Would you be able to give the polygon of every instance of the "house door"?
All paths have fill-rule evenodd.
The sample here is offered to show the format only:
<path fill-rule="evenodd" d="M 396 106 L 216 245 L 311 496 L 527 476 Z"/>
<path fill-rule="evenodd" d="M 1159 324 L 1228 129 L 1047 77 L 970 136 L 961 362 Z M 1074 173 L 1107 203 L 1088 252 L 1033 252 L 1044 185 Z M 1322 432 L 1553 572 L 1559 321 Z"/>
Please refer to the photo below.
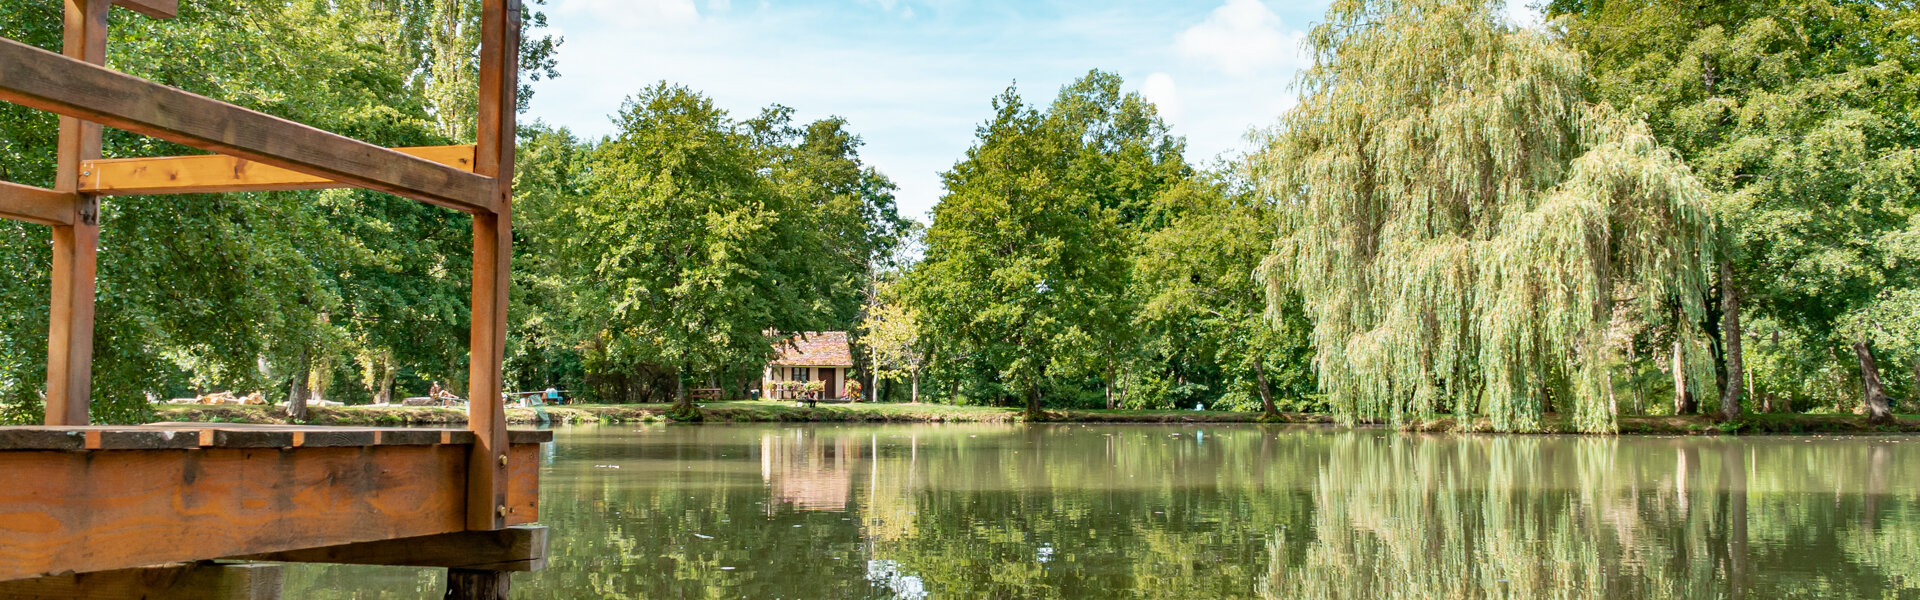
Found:
<path fill-rule="evenodd" d="M 840 370 L 833 368 L 823 369 L 825 384 L 825 398 L 838 398 L 840 395 L 839 391 L 840 387 Z"/>

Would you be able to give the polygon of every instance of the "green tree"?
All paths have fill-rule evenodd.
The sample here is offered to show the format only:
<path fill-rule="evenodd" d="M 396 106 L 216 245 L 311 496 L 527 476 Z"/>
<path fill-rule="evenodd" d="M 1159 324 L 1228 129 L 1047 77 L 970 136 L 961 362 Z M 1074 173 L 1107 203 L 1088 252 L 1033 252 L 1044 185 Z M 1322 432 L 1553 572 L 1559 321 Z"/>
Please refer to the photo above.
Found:
<path fill-rule="evenodd" d="M 1920 42 L 1915 42 L 1916 10 L 1912 2 L 1862 2 L 1843 0 L 1745 0 L 1705 3 L 1661 0 L 1559 1 L 1546 5 L 1566 39 L 1590 56 L 1599 97 L 1644 113 L 1656 137 L 1677 149 L 1721 199 L 1730 237 L 1723 288 L 1744 290 L 1753 325 L 1754 385 L 1768 405 L 1774 395 L 1789 403 L 1844 403 L 1859 387 L 1841 384 L 1856 358 L 1853 346 L 1877 341 L 1919 366 L 1920 333 L 1906 324 L 1920 280 L 1912 239 L 1920 238 L 1920 126 L 1915 126 L 1920 102 Z M 1739 410 L 1740 332 L 1730 329 L 1725 338 L 1727 411 Z"/>
<path fill-rule="evenodd" d="M 1262 197 L 1228 172 L 1193 177 L 1156 198 L 1156 211 L 1168 215 L 1169 225 L 1144 237 L 1135 256 L 1136 283 L 1144 302 L 1134 325 L 1145 331 L 1148 345 L 1163 349 L 1182 348 L 1185 361 L 1218 366 L 1222 381 L 1230 390 L 1214 404 L 1236 405 L 1251 392 L 1261 412 L 1277 418 L 1276 390 L 1297 402 L 1313 391 L 1306 323 L 1298 302 L 1280 302 L 1280 310 L 1269 317 L 1265 285 L 1258 278 L 1261 262 L 1269 253 L 1278 213 L 1270 197 Z"/>
<path fill-rule="evenodd" d="M 1425 420 L 1441 410 L 1486 416 L 1500 430 L 1538 430 L 1545 412 L 1566 410 L 1581 431 L 1611 431 L 1616 421 L 1612 384 L 1628 332 L 1664 323 L 1682 343 L 1697 343 L 1713 249 L 1711 201 L 1683 162 L 1655 142 L 1645 125 L 1590 102 L 1580 55 L 1541 34 L 1507 27 L 1494 3 L 1457 0 L 1338 2 L 1307 38 L 1316 62 L 1300 78 L 1301 103 L 1285 117 L 1258 161 L 1287 218 L 1269 276 L 1299 293 L 1313 322 L 1319 381 L 1341 422 Z"/>
<path fill-rule="evenodd" d="M 1001 390 L 1025 397 L 1028 417 L 1040 417 L 1042 391 L 1059 383 L 1081 365 L 1075 360 L 1100 343 L 1108 318 L 1101 314 L 1124 290 L 1129 244 L 1116 209 L 1104 206 L 1084 190 L 1069 185 L 1074 156 L 1083 148 L 1081 132 L 1026 105 L 1011 87 L 994 101 L 995 117 L 978 130 L 978 142 L 954 168 L 943 175 L 947 192 L 934 210 L 934 220 L 926 236 L 925 257 L 910 276 L 913 304 L 921 314 L 924 334 L 947 360 L 970 360 L 990 370 Z"/>
<path fill-rule="evenodd" d="M 105 423 L 144 419 L 147 398 L 215 390 L 265 390 L 274 398 L 306 381 L 311 389 L 364 398 L 395 369 L 431 376 L 463 376 L 468 235 L 464 215 L 358 189 L 109 199 L 103 202 L 95 345 L 93 414 Z M 153 20 L 116 9 L 112 17 L 108 67 L 379 144 L 393 146 L 449 143 L 434 131 L 434 118 L 422 91 L 433 78 L 417 26 L 433 6 L 421 0 L 320 3 L 254 3 L 208 0 L 183 3 L 178 19 Z M 37 421 L 45 357 L 48 254 L 44 227 L 0 222 L 0 264 L 6 280 L 0 303 L 0 419 Z M 56 121 L 51 114 L 0 105 L 0 178 L 49 187 Z M 58 48 L 62 8 L 56 2 L 0 5 L 0 34 L 45 48 Z M 108 129 L 104 150 L 109 157 L 195 154 L 200 151 Z M 370 367 L 363 387 L 333 385 L 336 379 L 353 380 L 356 361 Z M 552 54 L 535 51 L 525 67 L 550 71 Z M 531 45 L 551 49 L 554 39 L 530 34 Z"/>

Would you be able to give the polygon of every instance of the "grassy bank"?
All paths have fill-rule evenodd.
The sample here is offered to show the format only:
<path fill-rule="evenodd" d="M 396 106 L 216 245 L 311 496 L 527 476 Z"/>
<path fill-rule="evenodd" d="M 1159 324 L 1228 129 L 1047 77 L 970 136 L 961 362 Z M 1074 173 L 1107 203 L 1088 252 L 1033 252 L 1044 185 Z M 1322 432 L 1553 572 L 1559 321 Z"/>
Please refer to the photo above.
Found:
<path fill-rule="evenodd" d="M 1718 435 L 1731 434 L 1920 433 L 1920 416 L 1900 415 L 1893 424 L 1876 426 L 1867 424 L 1864 416 L 1836 414 L 1749 414 L 1729 423 L 1713 415 L 1663 416 L 1625 416 L 1619 418 L 1618 428 L 1620 434 L 1655 435 Z M 1487 418 L 1460 419 L 1445 417 L 1407 427 L 1412 431 L 1484 433 L 1494 431 Z M 1547 415 L 1542 433 L 1579 433 L 1563 415 Z"/>
<path fill-rule="evenodd" d="M 904 422 L 1015 423 L 1023 420 L 1019 408 L 926 404 L 825 404 L 809 409 L 787 401 L 705 402 L 701 408 L 705 422 Z M 1690 435 L 1783 433 L 1881 433 L 1920 432 L 1920 416 L 1901 416 L 1894 425 L 1868 426 L 1859 415 L 1749 415 L 1734 423 L 1724 423 L 1710 416 L 1621 417 L 1621 434 Z M 455 426 L 465 424 L 466 412 L 457 407 L 314 407 L 308 424 L 354 426 Z M 507 411 L 509 423 L 528 425 L 546 422 L 557 424 L 671 422 L 669 404 L 575 405 L 534 409 L 514 408 Z M 1116 423 L 1258 423 L 1259 413 L 1179 410 L 1050 410 L 1046 417 L 1051 422 Z M 157 408 L 155 421 L 258 423 L 288 423 L 276 406 L 234 406 L 170 405 Z M 1427 432 L 1491 432 L 1487 419 L 1457 419 L 1448 417 L 1409 426 L 1409 430 Z M 1322 414 L 1287 414 L 1284 423 L 1331 423 L 1331 418 Z M 1565 419 L 1550 414 L 1544 433 L 1575 433 Z"/>
<path fill-rule="evenodd" d="M 703 403 L 701 410 L 705 422 L 938 422 L 1009 423 L 1022 421 L 1021 410 L 1015 408 L 929 404 L 823 404 L 811 409 L 789 401 L 730 401 Z M 465 424 L 464 408 L 351 406 L 347 407 L 312 407 L 309 424 L 353 426 L 421 426 Z M 510 424 L 535 424 L 544 421 L 554 423 L 624 423 L 672 421 L 669 404 L 638 404 L 630 405 L 578 405 L 545 407 L 541 409 L 511 408 L 506 412 Z M 1061 422 L 1160 423 L 1204 422 L 1258 422 L 1258 413 L 1172 410 L 1047 410 L 1048 420 Z M 168 405 L 157 407 L 155 421 L 258 423 L 289 423 L 277 406 Z M 1290 422 L 1327 422 L 1323 415 L 1290 415 Z"/>

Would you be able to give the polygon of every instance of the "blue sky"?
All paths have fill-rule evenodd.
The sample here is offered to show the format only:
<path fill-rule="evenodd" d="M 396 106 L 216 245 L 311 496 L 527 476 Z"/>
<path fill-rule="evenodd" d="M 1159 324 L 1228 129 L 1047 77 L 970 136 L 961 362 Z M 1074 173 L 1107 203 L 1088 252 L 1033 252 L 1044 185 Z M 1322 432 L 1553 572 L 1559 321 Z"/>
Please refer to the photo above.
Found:
<path fill-rule="evenodd" d="M 1191 163 L 1248 150 L 1247 131 L 1273 123 L 1294 102 L 1289 83 L 1307 60 L 1299 45 L 1303 32 L 1323 15 L 1328 1 L 1237 0 L 979 1 L 945 0 L 551 0 L 544 8 L 554 32 L 566 38 L 559 55 L 560 78 L 536 83 L 529 116 L 593 139 L 612 132 L 610 117 L 625 98 L 661 79 L 698 90 L 741 118 L 775 102 L 793 108 L 804 121 L 838 114 L 865 140 L 864 158 L 898 183 L 901 214 L 923 220 L 942 192 L 938 174 L 952 166 L 972 144 L 975 127 L 991 116 L 990 99 L 1015 81 L 1029 103 L 1048 103 L 1061 86 L 1094 68 L 1115 72 L 1159 107 L 1175 134 L 1187 138 Z"/>

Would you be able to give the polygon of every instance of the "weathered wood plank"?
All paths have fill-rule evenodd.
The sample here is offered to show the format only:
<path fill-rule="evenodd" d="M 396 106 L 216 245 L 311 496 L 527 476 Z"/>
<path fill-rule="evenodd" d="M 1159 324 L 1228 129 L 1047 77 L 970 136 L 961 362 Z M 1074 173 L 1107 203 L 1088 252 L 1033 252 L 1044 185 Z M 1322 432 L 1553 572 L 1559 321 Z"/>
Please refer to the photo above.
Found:
<path fill-rule="evenodd" d="M 516 130 L 515 120 L 521 3 L 517 0 L 482 0 L 476 172 L 494 180 L 493 211 L 474 216 L 468 427 L 475 435 L 468 477 L 468 528 L 478 530 L 497 529 L 506 525 L 505 495 L 510 475 L 505 454 L 508 441 L 502 396 L 502 371 L 510 278 L 511 234 L 511 190 Z"/>
<path fill-rule="evenodd" d="M 50 53 L 13 40 L 0 38 L 0 100 L 97 122 L 109 126 L 352 185 L 403 196 L 467 212 L 486 213 L 494 210 L 496 191 L 492 179 L 307 126 Z"/>
<path fill-rule="evenodd" d="M 70 574 L 0 582 L 0 599 L 167 600 L 271 600 L 280 598 L 284 576 L 282 566 L 273 564 L 220 564 L 198 562 L 76 574 Z"/>
<path fill-rule="evenodd" d="M 47 382 L 44 394 L 44 422 L 48 425 L 86 425 L 89 421 L 90 385 L 96 287 L 97 252 L 99 236 L 97 200 L 77 195 L 71 205 L 74 217 L 70 222 L 53 226 L 48 341 Z M 103 70 L 111 0 L 65 0 L 62 56 L 35 49 L 39 55 L 88 69 Z M 59 118 L 55 192 L 75 193 L 81 163 L 101 157 L 102 129 L 98 123 L 79 120 L 70 115 Z M 0 83 L 11 82 L 11 75 L 0 69 Z"/>
<path fill-rule="evenodd" d="M 178 15 L 178 0 L 114 0 L 115 5 L 130 9 L 155 19 L 169 19 Z"/>
<path fill-rule="evenodd" d="M 186 423 L 175 422 L 136 426 L 40 426 L 0 427 L 0 450 L 142 450 L 208 448 L 297 448 L 473 444 L 475 437 L 467 430 Z M 513 429 L 507 431 L 509 446 L 531 446 L 552 441 L 552 431 Z"/>
<path fill-rule="evenodd" d="M 447 592 L 443 597 L 447 600 L 508 600 L 510 596 L 510 575 L 504 572 L 485 570 L 449 569 L 448 574 Z"/>
<path fill-rule="evenodd" d="M 76 221 L 78 196 L 70 192 L 62 192 L 8 182 L 0 182 L 0 218 L 4 218 L 54 226 L 72 225 Z"/>
<path fill-rule="evenodd" d="M 542 570 L 546 567 L 549 535 L 545 526 L 517 526 L 498 530 L 462 532 L 234 557 L 238 560 L 315 563 L 455 568 L 521 572 Z"/>
<path fill-rule="evenodd" d="M 8 427 L 0 429 L 0 450 L 80 450 L 86 448 L 86 432 L 78 429 L 45 427 Z"/>
<path fill-rule="evenodd" d="M 465 531 L 467 446 L 438 445 L 335 448 L 82 451 L 0 451 L 0 581 L 73 572 L 89 572 Z M 538 447 L 529 445 L 510 452 L 515 474 L 507 493 L 508 524 L 524 524 L 537 519 Z"/>
<path fill-rule="evenodd" d="M 335 188 L 352 186 L 328 179 L 231 156 L 219 155 L 93 160 L 83 166 L 79 189 L 83 193 L 103 195 L 141 195 L 244 192 Z M 469 172 L 473 171 L 474 145 L 393 148 L 398 152 Z"/>

